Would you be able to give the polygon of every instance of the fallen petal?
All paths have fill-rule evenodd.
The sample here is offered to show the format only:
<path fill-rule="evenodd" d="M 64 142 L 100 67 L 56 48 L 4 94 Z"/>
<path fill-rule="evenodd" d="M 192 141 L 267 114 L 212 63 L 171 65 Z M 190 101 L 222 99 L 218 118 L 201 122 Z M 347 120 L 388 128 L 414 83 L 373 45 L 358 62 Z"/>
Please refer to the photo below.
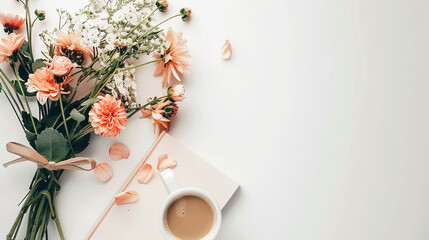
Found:
<path fill-rule="evenodd" d="M 152 177 L 154 173 L 154 171 L 151 165 L 146 163 L 145 163 L 138 169 L 137 178 L 139 183 L 146 184 L 149 182 Z"/>
<path fill-rule="evenodd" d="M 128 190 L 118 194 L 114 197 L 115 199 L 115 203 L 118 205 L 120 205 L 132 203 L 136 202 L 139 198 L 139 195 L 137 191 L 133 190 Z"/>
<path fill-rule="evenodd" d="M 157 169 L 160 171 L 162 171 L 168 168 L 173 168 L 177 166 L 177 161 L 173 159 L 169 158 L 167 154 L 164 154 L 160 156 L 159 155 Z"/>
<path fill-rule="evenodd" d="M 95 175 L 100 181 L 105 182 L 109 181 L 112 178 L 113 174 L 113 169 L 108 163 L 104 162 L 97 165 L 93 170 Z"/>
<path fill-rule="evenodd" d="M 126 159 L 129 157 L 130 153 L 130 152 L 129 148 L 125 145 L 121 143 L 116 143 L 112 145 L 109 150 L 109 155 L 112 160 L 117 160 Z"/>
<path fill-rule="evenodd" d="M 232 52 L 232 48 L 230 43 L 229 40 L 226 40 L 224 44 L 221 49 L 221 53 L 222 57 L 226 60 L 230 59 Z"/>

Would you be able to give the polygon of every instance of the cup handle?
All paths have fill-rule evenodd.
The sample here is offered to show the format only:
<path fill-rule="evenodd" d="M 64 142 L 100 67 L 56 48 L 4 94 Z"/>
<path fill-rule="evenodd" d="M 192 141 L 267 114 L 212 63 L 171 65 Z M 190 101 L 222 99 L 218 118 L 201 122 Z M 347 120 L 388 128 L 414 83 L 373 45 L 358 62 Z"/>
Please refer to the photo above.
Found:
<path fill-rule="evenodd" d="M 171 169 L 166 169 L 160 173 L 162 179 L 165 187 L 166 187 L 168 194 L 170 194 L 178 189 L 180 189 L 181 188 L 174 173 Z"/>

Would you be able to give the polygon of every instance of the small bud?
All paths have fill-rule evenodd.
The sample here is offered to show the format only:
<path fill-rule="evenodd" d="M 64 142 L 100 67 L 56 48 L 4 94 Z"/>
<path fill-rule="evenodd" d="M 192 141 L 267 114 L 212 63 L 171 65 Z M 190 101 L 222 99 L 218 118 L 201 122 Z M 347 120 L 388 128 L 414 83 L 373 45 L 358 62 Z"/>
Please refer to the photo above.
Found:
<path fill-rule="evenodd" d="M 182 8 L 180 11 L 180 12 L 182 16 L 182 20 L 184 21 L 188 19 L 189 19 L 189 18 L 191 14 L 191 10 L 188 8 Z"/>
<path fill-rule="evenodd" d="M 43 10 L 35 10 L 35 15 L 37 16 L 38 20 L 42 21 L 45 20 L 46 14 L 47 13 Z"/>
<path fill-rule="evenodd" d="M 165 0 L 157 0 L 156 2 L 156 6 L 160 12 L 164 12 L 168 7 L 168 2 Z"/>

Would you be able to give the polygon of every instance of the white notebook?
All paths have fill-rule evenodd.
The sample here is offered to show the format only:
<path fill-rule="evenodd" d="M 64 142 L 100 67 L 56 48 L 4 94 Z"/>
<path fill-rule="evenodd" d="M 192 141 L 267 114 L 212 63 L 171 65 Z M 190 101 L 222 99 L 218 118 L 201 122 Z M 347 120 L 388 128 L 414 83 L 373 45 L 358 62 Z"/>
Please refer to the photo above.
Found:
<path fill-rule="evenodd" d="M 209 192 L 217 201 L 220 207 L 223 208 L 232 196 L 239 186 L 233 181 L 210 164 L 181 144 L 167 133 L 163 132 L 157 139 L 151 147 L 128 179 L 118 192 L 124 191 L 128 189 L 135 190 L 139 193 L 140 197 L 138 201 L 132 204 L 120 205 L 115 205 L 113 198 L 100 218 L 94 225 L 91 230 L 86 239 L 97 240 L 116 240 L 120 239 L 135 240 L 162 240 L 163 238 L 159 229 L 158 221 L 161 205 L 167 196 L 167 192 L 164 186 L 158 171 L 156 169 L 158 158 L 161 154 L 167 153 L 170 157 L 176 160 L 178 164 L 173 170 L 181 186 L 186 187 L 196 187 L 201 188 Z M 148 184 L 142 184 L 138 183 L 136 174 L 139 166 L 144 163 L 150 163 L 156 172 Z"/>

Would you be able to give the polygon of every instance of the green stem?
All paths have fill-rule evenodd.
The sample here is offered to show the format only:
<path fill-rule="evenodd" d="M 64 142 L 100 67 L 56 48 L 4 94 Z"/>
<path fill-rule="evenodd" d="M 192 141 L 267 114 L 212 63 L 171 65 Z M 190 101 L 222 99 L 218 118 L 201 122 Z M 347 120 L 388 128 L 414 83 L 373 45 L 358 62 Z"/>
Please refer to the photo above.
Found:
<path fill-rule="evenodd" d="M 168 97 L 166 96 L 168 95 L 156 98 L 149 102 L 137 108 L 133 109 L 134 111 L 129 115 L 126 117 L 129 119 L 138 112 L 143 109 L 150 104 L 151 104 L 156 101 L 163 98 Z"/>
<path fill-rule="evenodd" d="M 31 60 L 35 59 L 33 58 L 32 45 L 32 29 L 31 16 L 29 11 L 28 0 L 26 0 L 25 8 L 26 10 L 26 16 L 27 34 L 29 46 L 29 51 L 31 59 Z"/>
<path fill-rule="evenodd" d="M 145 32 L 145 33 L 141 35 L 143 36 L 147 36 L 145 35 L 151 32 L 151 31 L 159 26 L 164 23 L 176 17 L 181 16 L 181 14 L 177 14 L 177 15 L 172 16 L 159 23 Z"/>
<path fill-rule="evenodd" d="M 6 238 L 8 240 L 14 239 L 13 238 L 14 233 L 18 226 L 19 222 L 20 221 L 22 220 L 24 213 L 23 209 L 21 209 L 11 229 L 7 235 Z"/>
<path fill-rule="evenodd" d="M 34 133 L 38 134 L 36 126 L 33 118 L 33 114 L 32 114 L 30 106 L 28 102 L 28 100 L 26 96 L 23 88 L 22 85 L 21 81 L 19 80 L 19 76 L 17 67 L 16 66 L 14 62 L 13 65 L 13 69 L 15 73 L 17 80 L 19 86 L 22 94 L 26 103 L 27 108 L 30 115 L 31 121 L 34 129 Z"/>
<path fill-rule="evenodd" d="M 123 38 L 126 39 L 129 37 L 130 33 L 131 34 L 139 27 L 151 16 L 159 9 L 157 8 L 155 8 L 152 12 L 137 25 Z"/>
<path fill-rule="evenodd" d="M 24 129 L 24 127 L 21 119 L 20 116 L 17 111 L 14 105 L 10 99 L 11 97 L 15 103 L 16 104 L 17 104 L 15 100 L 12 96 L 8 96 L 12 94 L 11 93 L 4 80 L 0 75 L 0 78 L 4 85 L 6 86 L 7 92 L 9 92 L 9 94 L 5 92 L 4 92 L 6 97 L 10 104 L 10 105 L 12 108 L 22 128 Z"/>
<path fill-rule="evenodd" d="M 65 116 L 62 100 L 62 95 L 60 90 L 60 95 L 59 99 L 61 111 L 61 114 L 63 119 L 64 127 L 66 132 L 67 138 L 70 146 L 71 152 L 72 150 L 72 154 L 74 157 L 74 152 L 73 147 L 71 142 L 69 133 Z"/>
<path fill-rule="evenodd" d="M 12 83 L 11 81 L 0 67 L 0 73 L 2 73 L 3 77 L 7 80 L 9 84 L 12 88 L 14 91 L 16 98 L 18 101 L 21 107 L 22 108 L 18 110 L 22 111 L 24 108 L 24 106 L 15 87 Z M 19 107 L 17 103 L 18 109 Z"/>
<path fill-rule="evenodd" d="M 54 218 L 57 228 L 58 232 L 60 236 L 61 240 L 65 240 L 64 234 L 60 223 L 60 220 L 57 213 L 56 206 L 54 202 L 54 199 L 52 202 L 54 208 L 55 218 L 55 220 Z M 55 196 L 56 192 L 56 190 L 54 190 L 54 195 L 52 196 Z"/>
<path fill-rule="evenodd" d="M 158 62 L 164 59 L 155 59 L 157 60 L 153 60 L 145 63 L 130 67 L 118 70 L 120 72 L 121 72 L 137 68 L 143 66 L 156 62 Z"/>

